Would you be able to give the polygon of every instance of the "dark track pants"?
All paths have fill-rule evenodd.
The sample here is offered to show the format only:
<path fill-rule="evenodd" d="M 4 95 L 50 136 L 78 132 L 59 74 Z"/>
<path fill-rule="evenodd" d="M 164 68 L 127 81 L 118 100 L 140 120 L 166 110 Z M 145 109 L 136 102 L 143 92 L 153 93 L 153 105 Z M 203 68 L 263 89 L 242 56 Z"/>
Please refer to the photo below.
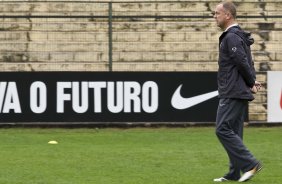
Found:
<path fill-rule="evenodd" d="M 240 177 L 240 171 L 245 172 L 250 170 L 255 167 L 258 162 L 246 147 L 243 143 L 243 130 L 245 113 L 247 109 L 248 105 L 248 101 L 239 99 L 220 99 L 217 112 L 216 125 L 216 134 L 219 140 L 222 144 L 226 151 L 229 157 L 230 164 L 229 171 L 225 176 L 227 179 L 238 180 Z"/>

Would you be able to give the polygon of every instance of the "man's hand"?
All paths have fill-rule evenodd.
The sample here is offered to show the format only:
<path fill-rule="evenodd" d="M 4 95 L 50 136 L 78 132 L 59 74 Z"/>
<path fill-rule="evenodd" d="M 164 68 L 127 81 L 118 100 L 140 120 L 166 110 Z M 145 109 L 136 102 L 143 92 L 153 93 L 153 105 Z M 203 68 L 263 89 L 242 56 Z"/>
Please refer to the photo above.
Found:
<path fill-rule="evenodd" d="M 259 91 L 261 87 L 261 83 L 257 81 L 255 81 L 255 83 L 253 87 L 251 88 L 251 92 L 255 94 Z"/>

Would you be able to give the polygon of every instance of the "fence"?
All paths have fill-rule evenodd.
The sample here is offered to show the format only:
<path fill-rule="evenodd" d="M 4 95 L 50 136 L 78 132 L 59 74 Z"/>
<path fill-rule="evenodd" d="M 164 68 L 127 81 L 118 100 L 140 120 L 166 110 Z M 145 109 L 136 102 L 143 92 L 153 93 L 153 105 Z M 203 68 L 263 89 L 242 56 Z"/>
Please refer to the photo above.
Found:
<path fill-rule="evenodd" d="M 0 47 L 0 71 L 7 71 L 217 71 L 218 43 L 218 38 L 221 32 L 216 26 L 211 14 L 218 1 L 199 0 L 195 1 L 84 1 L 10 1 L 0 1 L 0 17 L 2 21 L 0 25 L 0 39 L 2 43 Z M 252 32 L 256 42 L 252 47 L 255 66 L 258 72 L 258 80 L 266 84 L 266 71 L 273 70 L 282 70 L 281 51 L 280 44 L 282 37 L 282 18 L 281 13 L 282 1 L 262 1 L 248 0 L 235 2 L 238 7 L 238 21 L 243 28 Z M 250 106 L 251 119 L 260 120 L 266 120 L 266 91 L 262 91 L 257 97 L 255 102 Z"/>
<path fill-rule="evenodd" d="M 211 14 L 217 2 L 213 1 L 192 1 L 126 2 L 71 1 L 30 1 L 22 3 L 13 1 L 2 1 L 0 4 L 1 8 L 2 28 L 2 41 L 7 43 L 0 49 L 2 66 L 3 70 L 84 70 L 133 71 L 137 70 L 148 71 L 157 71 L 161 70 L 172 71 L 182 70 L 187 71 L 217 71 L 217 43 L 220 32 L 216 27 Z M 280 39 L 280 33 L 273 30 L 279 30 L 281 26 L 279 8 L 273 9 L 279 3 L 251 2 L 238 3 L 240 9 L 238 18 L 241 23 L 242 27 L 254 32 L 257 42 L 254 48 L 254 59 L 258 61 L 256 66 L 259 70 L 264 71 L 271 67 L 265 60 L 276 60 L 281 53 L 273 53 L 272 48 L 277 51 L 279 46 L 273 39 Z M 280 64 L 276 64 L 275 68 L 281 68 Z M 28 64 L 35 67 L 30 68 L 24 64 Z M 85 65 L 79 67 L 77 63 Z M 71 62 L 74 66 L 69 66 Z M 41 64 L 42 68 L 37 65 Z"/>

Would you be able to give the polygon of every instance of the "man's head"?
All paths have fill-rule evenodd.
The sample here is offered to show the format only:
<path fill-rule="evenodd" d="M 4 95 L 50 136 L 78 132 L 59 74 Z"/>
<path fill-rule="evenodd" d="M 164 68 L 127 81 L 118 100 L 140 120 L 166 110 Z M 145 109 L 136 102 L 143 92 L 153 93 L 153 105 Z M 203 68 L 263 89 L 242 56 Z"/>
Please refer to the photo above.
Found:
<path fill-rule="evenodd" d="M 234 4 L 230 1 L 226 1 L 217 5 L 214 12 L 214 16 L 213 16 L 215 19 L 218 27 L 219 27 L 223 30 L 224 30 L 229 26 L 233 24 L 234 24 L 236 17 L 236 8 Z"/>

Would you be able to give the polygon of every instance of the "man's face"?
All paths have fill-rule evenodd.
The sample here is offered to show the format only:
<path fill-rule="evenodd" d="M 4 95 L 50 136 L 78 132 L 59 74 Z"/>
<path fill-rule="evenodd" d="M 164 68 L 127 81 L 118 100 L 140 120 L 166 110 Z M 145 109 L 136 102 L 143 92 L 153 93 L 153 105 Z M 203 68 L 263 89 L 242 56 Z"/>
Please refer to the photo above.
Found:
<path fill-rule="evenodd" d="M 218 4 L 220 5 L 217 5 L 214 12 L 214 16 L 213 16 L 215 19 L 218 27 L 219 27 L 224 30 L 226 28 L 227 18 L 227 14 L 225 10 L 224 9 L 222 4 Z"/>

